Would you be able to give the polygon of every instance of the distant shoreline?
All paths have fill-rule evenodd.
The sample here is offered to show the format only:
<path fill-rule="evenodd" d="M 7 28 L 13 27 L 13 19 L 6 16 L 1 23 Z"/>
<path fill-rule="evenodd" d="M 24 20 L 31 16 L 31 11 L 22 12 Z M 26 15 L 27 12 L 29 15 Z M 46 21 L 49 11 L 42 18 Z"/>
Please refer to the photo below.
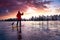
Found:
<path fill-rule="evenodd" d="M 60 20 L 39 20 L 42 21 L 60 21 Z M 29 20 L 27 21 L 31 21 L 33 20 Z M 2 21 L 1 19 L 0 22 Z M 4 19 L 3 21 L 5 21 Z M 14 21 L 16 21 L 15 19 Z M 22 21 L 24 21 L 23 19 Z"/>

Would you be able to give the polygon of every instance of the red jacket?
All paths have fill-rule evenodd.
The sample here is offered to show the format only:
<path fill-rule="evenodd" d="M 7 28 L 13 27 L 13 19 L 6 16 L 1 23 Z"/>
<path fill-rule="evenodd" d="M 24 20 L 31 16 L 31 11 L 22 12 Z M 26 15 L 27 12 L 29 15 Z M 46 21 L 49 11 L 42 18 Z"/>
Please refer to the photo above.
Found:
<path fill-rule="evenodd" d="M 19 12 L 19 10 L 17 14 L 16 17 L 17 15 L 17 20 L 21 20 L 21 16 L 24 14 Z"/>

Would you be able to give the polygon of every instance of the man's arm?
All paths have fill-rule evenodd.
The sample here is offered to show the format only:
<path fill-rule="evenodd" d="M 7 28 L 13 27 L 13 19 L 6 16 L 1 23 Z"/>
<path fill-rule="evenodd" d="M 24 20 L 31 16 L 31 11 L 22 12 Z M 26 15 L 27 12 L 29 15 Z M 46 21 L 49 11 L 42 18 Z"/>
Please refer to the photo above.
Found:
<path fill-rule="evenodd" d="M 23 15 L 25 13 L 20 14 Z"/>

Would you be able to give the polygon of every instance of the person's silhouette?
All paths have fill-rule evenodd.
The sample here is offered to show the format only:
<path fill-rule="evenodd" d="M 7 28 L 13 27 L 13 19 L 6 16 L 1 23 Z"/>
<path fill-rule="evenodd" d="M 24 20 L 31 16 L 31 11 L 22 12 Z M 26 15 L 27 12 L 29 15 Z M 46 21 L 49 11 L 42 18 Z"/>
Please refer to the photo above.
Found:
<path fill-rule="evenodd" d="M 21 32 L 21 17 L 24 14 L 20 12 L 19 10 L 16 16 L 17 17 L 17 31 L 18 31 L 18 38 L 20 40 L 22 39 L 22 37 L 21 34 L 22 32 Z M 18 24 L 19 24 L 19 27 L 18 27 Z M 18 28 L 20 29 L 18 30 Z M 18 21 L 20 21 L 18 22 Z M 20 22 L 20 23 L 19 23 Z"/>
<path fill-rule="evenodd" d="M 20 31 L 21 29 L 21 17 L 23 14 L 23 12 L 22 14 L 19 10 L 16 16 L 17 18 L 17 31 L 18 29 L 18 21 L 20 21 Z"/>

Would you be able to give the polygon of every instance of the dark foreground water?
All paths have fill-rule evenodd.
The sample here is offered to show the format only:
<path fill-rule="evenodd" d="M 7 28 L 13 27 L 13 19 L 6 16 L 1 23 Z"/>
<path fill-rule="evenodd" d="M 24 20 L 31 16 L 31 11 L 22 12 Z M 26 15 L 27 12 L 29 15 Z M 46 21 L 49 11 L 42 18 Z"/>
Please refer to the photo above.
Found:
<path fill-rule="evenodd" d="M 21 40 L 60 40 L 60 21 L 47 21 L 49 22 L 45 21 L 22 21 L 22 34 L 21 32 L 22 39 Z M 13 29 L 12 30 L 12 25 L 10 25 L 14 22 L 13 21 L 11 22 L 0 22 L 0 40 L 19 40 L 21 39 L 17 39 L 19 38 L 19 35 L 17 34 L 19 34 L 16 29 L 16 21 L 13 26 L 15 28 Z"/>

